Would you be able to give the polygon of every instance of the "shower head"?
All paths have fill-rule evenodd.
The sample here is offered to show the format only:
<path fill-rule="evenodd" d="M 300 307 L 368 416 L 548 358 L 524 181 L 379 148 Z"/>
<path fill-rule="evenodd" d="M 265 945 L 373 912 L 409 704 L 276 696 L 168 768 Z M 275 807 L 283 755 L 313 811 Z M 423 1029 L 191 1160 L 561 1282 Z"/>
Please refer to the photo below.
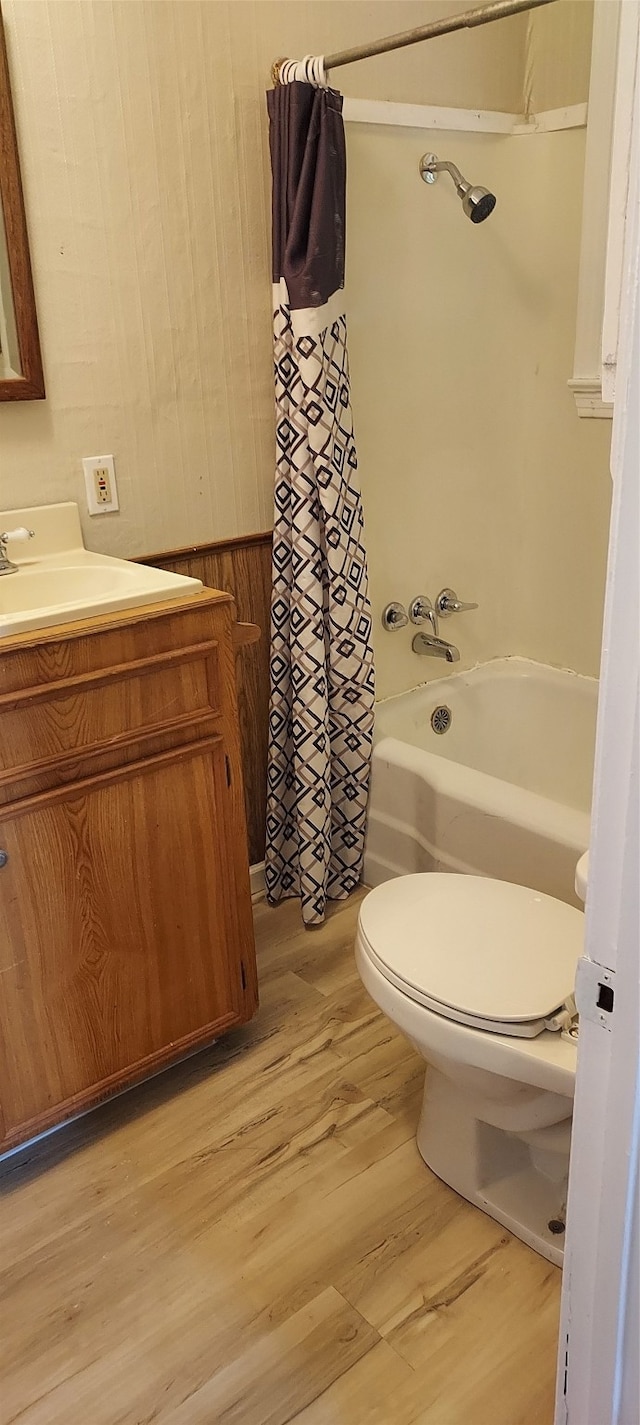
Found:
<path fill-rule="evenodd" d="M 482 186 L 472 186 L 462 197 L 462 205 L 465 213 L 473 223 L 479 223 L 483 221 L 492 213 L 497 201 L 495 195 Z"/>
<path fill-rule="evenodd" d="M 424 181 L 431 184 L 435 182 L 440 171 L 447 171 L 453 180 L 465 214 L 475 224 L 482 222 L 490 215 L 496 204 L 496 197 L 487 188 L 472 185 L 464 179 L 456 165 L 449 161 L 439 160 L 435 154 L 424 154 L 420 160 L 419 171 Z"/>

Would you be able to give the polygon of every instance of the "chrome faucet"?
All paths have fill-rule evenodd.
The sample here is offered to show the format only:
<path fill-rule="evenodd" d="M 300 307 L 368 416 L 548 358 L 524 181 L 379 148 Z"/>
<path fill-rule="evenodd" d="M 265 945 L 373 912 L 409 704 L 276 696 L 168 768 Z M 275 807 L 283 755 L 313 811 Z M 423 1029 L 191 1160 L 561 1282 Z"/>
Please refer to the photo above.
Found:
<path fill-rule="evenodd" d="M 18 527 L 12 530 L 0 533 L 0 576 L 14 573 L 19 571 L 19 566 L 15 564 L 8 558 L 7 551 L 7 544 L 9 540 L 14 540 L 25 541 L 34 537 L 35 531 L 22 527 Z"/>
<path fill-rule="evenodd" d="M 388 604 L 383 610 L 381 620 L 383 627 L 388 631 L 394 631 L 406 626 L 408 623 L 408 615 L 403 605 L 396 601 Z"/>
<path fill-rule="evenodd" d="M 428 623 L 431 629 L 430 633 L 417 633 L 412 640 L 412 648 L 415 653 L 444 659 L 450 663 L 459 661 L 460 656 L 458 648 L 438 636 L 438 616 L 445 617 L 454 613 L 464 612 L 477 608 L 478 604 L 461 602 L 453 590 L 445 587 L 438 595 L 434 605 L 426 595 L 417 596 L 409 606 L 408 614 L 412 622 L 416 624 Z"/>
<path fill-rule="evenodd" d="M 470 602 L 466 603 L 459 600 L 457 594 L 451 588 L 443 588 L 437 596 L 435 606 L 438 614 L 442 617 L 446 617 L 454 613 L 466 612 L 476 610 L 479 605 L 475 602 Z"/>
<path fill-rule="evenodd" d="M 439 592 L 434 605 L 427 595 L 418 595 L 412 600 L 407 611 L 402 604 L 394 602 L 387 605 L 382 614 L 382 625 L 389 632 L 406 626 L 409 620 L 415 625 L 428 624 L 430 632 L 417 632 L 412 639 L 412 650 L 419 655 L 438 657 L 452 663 L 459 661 L 460 655 L 456 646 L 438 636 L 438 618 L 472 610 L 479 606 L 475 603 L 464 603 L 459 600 L 455 591 L 449 588 L 444 588 Z"/>
<path fill-rule="evenodd" d="M 426 622 L 430 624 L 433 633 L 436 637 L 438 632 L 437 623 L 437 612 L 427 595 L 420 595 L 415 597 L 409 606 L 408 613 L 412 623 L 419 624 Z"/>
<path fill-rule="evenodd" d="M 412 641 L 412 650 L 418 654 L 442 658 L 451 663 L 459 660 L 459 651 L 455 646 L 441 639 L 438 635 L 438 605 L 434 606 L 428 596 L 420 595 L 415 597 L 409 606 L 408 614 L 414 624 L 428 623 L 431 631 L 416 633 Z"/>
<path fill-rule="evenodd" d="M 459 650 L 453 645 L 434 634 L 417 632 L 412 641 L 412 648 L 415 653 L 422 655 L 432 656 L 444 659 L 451 664 L 460 660 Z"/>

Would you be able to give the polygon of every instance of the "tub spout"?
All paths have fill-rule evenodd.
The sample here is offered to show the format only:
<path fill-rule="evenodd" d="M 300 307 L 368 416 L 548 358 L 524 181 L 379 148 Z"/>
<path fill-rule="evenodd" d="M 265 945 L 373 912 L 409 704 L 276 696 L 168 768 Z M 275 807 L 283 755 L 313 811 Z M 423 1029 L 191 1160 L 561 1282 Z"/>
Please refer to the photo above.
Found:
<path fill-rule="evenodd" d="M 450 663 L 459 661 L 460 656 L 459 651 L 454 645 L 432 634 L 420 632 L 413 637 L 412 648 L 414 652 L 420 655 L 432 656 L 444 659 Z"/>

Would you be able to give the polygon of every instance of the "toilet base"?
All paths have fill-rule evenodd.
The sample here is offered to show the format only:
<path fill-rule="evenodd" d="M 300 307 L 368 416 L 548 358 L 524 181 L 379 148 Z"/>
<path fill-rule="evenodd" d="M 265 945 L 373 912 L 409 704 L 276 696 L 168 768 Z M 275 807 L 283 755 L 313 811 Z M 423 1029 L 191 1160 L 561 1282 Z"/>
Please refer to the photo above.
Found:
<path fill-rule="evenodd" d="M 452 1081 L 430 1066 L 427 1071 L 421 1116 L 417 1133 L 417 1145 L 424 1162 L 439 1178 L 470 1202 L 477 1206 L 554 1264 L 562 1266 L 564 1239 L 562 1233 L 554 1234 L 547 1224 L 565 1220 L 568 1179 L 571 1118 L 549 1129 L 535 1130 L 522 1135 L 493 1126 L 471 1114 L 468 1094 L 461 1092 Z"/>

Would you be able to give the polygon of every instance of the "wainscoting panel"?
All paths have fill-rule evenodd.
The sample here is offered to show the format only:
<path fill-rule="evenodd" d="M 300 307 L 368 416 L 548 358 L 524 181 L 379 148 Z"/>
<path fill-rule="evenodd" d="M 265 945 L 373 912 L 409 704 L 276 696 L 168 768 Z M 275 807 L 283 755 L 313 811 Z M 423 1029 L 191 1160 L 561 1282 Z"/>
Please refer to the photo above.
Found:
<path fill-rule="evenodd" d="M 237 679 L 250 861 L 254 865 L 264 858 L 269 681 L 268 662 L 271 577 L 271 531 L 198 547 L 166 552 L 141 558 L 138 562 L 201 579 L 205 587 L 229 591 L 236 599 L 238 620 L 256 623 L 263 632 L 259 643 L 243 647 L 237 654 Z"/>

